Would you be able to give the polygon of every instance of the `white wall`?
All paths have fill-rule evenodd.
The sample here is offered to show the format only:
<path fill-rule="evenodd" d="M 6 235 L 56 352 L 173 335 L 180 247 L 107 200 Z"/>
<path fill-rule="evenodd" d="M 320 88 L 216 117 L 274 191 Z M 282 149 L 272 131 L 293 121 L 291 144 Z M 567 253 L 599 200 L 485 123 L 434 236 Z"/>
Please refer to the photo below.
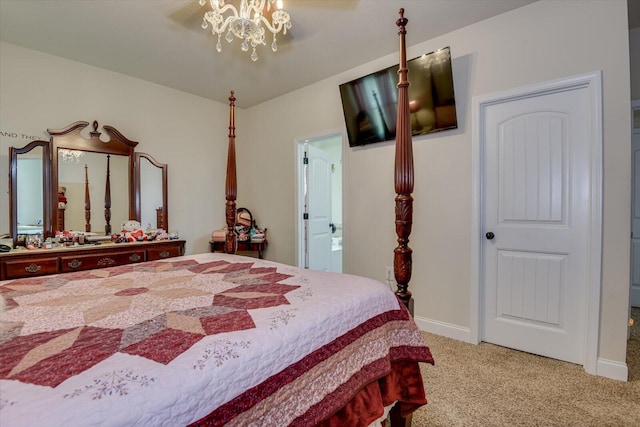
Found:
<path fill-rule="evenodd" d="M 424 42 L 412 39 L 411 10 L 407 10 L 409 58 L 449 45 L 452 51 L 459 129 L 434 135 L 414 138 L 415 174 L 414 226 L 410 245 L 414 252 L 413 274 L 410 288 L 415 296 L 415 313 L 417 317 L 467 330 L 470 326 L 471 258 L 471 100 L 474 96 L 603 69 L 604 155 L 604 183 L 602 313 L 599 357 L 623 363 L 625 359 L 629 285 L 630 132 L 629 111 L 629 60 L 626 1 L 591 0 L 564 2 L 543 0 L 508 13 Z M 269 228 L 270 245 L 266 257 L 287 263 L 295 264 L 295 141 L 344 126 L 338 85 L 398 62 L 396 53 L 246 110 L 246 124 L 241 124 L 239 197 L 247 198 Z M 344 271 L 385 280 L 385 266 L 391 265 L 395 246 L 393 169 L 394 145 L 390 142 L 354 149 L 346 148 L 344 155 Z M 389 15 L 370 25 L 393 25 L 397 16 Z M 390 29 L 390 37 L 397 37 L 396 32 Z"/>
<path fill-rule="evenodd" d="M 22 147 L 35 138 L 48 140 L 47 128 L 60 129 L 75 121 L 97 121 L 102 125 L 114 126 L 131 140 L 138 141 L 137 151 L 149 153 L 159 162 L 168 164 L 169 189 L 168 216 L 170 229 L 179 231 L 180 237 L 187 240 L 187 253 L 207 252 L 211 231 L 224 226 L 224 183 L 228 128 L 228 106 L 202 98 L 105 70 L 81 64 L 6 43 L 0 42 L 0 145 L 2 177 L 0 232 L 8 232 L 6 184 L 7 155 L 9 146 Z M 237 120 L 242 123 L 242 111 L 237 111 Z"/>

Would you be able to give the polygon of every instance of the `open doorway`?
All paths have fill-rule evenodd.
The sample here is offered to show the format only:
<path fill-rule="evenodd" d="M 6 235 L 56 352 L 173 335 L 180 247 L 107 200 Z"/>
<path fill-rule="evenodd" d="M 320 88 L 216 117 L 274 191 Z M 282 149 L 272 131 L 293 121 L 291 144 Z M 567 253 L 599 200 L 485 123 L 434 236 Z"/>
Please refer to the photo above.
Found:
<path fill-rule="evenodd" d="M 343 137 L 342 133 L 335 133 L 298 142 L 297 152 L 298 176 L 297 184 L 298 202 L 297 207 L 298 229 L 298 265 L 307 269 L 337 272 L 342 272 L 342 163 L 342 153 Z"/>

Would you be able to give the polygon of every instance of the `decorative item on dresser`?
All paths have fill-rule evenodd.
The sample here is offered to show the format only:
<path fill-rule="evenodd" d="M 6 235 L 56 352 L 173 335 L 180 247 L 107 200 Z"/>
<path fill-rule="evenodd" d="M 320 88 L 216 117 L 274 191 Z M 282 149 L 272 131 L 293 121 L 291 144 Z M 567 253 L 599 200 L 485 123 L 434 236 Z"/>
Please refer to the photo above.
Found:
<path fill-rule="evenodd" d="M 157 425 L 366 426 L 379 425 L 389 416 L 393 427 L 409 426 L 413 410 L 427 403 L 419 363 L 433 363 L 433 358 L 407 308 L 397 297 L 410 298 L 407 275 L 400 276 L 398 297 L 384 284 L 364 277 L 310 270 L 236 254 L 235 134 L 230 131 L 225 210 L 229 232 L 225 236 L 226 253 L 205 253 L 43 277 L 12 280 L 0 283 L 0 294 L 7 303 L 1 319 L 8 324 L 0 346 L 0 425 Z M 410 270 L 410 250 L 406 247 L 410 228 L 410 192 L 412 175 L 408 160 L 396 163 L 396 175 L 406 179 L 398 194 L 409 213 L 396 218 L 403 222 L 397 254 L 404 254 L 397 270 Z M 400 12 L 401 56 L 404 60 L 404 21 Z M 230 130 L 235 128 L 233 93 L 230 99 Z M 410 139 L 400 139 L 397 144 L 410 144 Z M 401 75 L 400 91 L 407 77 Z M 145 248 L 144 244 L 122 248 Z M 400 150 L 409 158 L 412 151 Z"/>
<path fill-rule="evenodd" d="M 260 259 L 264 259 L 264 253 L 267 247 L 267 228 L 262 229 L 257 226 L 252 214 L 250 210 L 242 207 L 237 209 L 234 229 L 237 236 L 236 248 L 237 252 L 256 252 Z M 226 252 L 226 244 L 227 228 L 223 228 L 212 232 L 210 244 L 210 252 Z"/>

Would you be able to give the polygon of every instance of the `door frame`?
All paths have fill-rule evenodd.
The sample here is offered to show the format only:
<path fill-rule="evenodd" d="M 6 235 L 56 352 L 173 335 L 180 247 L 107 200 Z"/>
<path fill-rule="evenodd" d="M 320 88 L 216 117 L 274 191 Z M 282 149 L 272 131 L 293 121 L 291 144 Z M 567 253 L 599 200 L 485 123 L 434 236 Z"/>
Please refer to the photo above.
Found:
<path fill-rule="evenodd" d="M 633 242 L 631 238 L 629 250 L 630 254 L 629 288 L 629 318 L 631 318 L 632 297 L 633 285 L 634 262 L 633 257 L 633 248 L 632 250 Z M 631 100 L 630 112 L 631 116 L 630 118 L 631 122 L 631 155 L 633 152 L 634 123 L 634 110 L 640 109 L 640 99 Z M 631 199 L 630 220 L 632 232 L 633 234 L 633 202 L 635 190 L 634 174 L 632 173 L 631 178 Z M 631 330 L 629 327 L 628 330 L 627 337 L 629 338 Z M 633 165 L 632 167 L 632 172 L 633 172 Z"/>
<path fill-rule="evenodd" d="M 303 161 L 305 150 L 304 148 L 305 144 L 320 140 L 336 137 L 341 139 L 341 145 L 342 157 L 344 160 L 345 148 L 345 130 L 333 130 L 302 138 L 295 138 L 295 147 L 296 153 L 295 158 L 296 184 L 295 208 L 296 228 L 296 257 L 297 267 L 305 268 L 305 259 L 306 255 L 305 248 L 305 224 L 303 219 L 304 207 L 304 174 Z M 341 191 L 343 218 L 344 220 L 344 190 L 345 182 L 343 173 L 342 187 Z"/>
<path fill-rule="evenodd" d="M 631 258 L 629 262 L 629 319 L 631 319 L 631 307 L 633 307 L 633 278 L 634 268 L 633 264 L 634 260 L 633 247 L 633 203 L 635 192 L 635 181 L 633 173 L 633 164 L 632 162 L 631 169 L 631 208 L 629 214 L 629 221 L 631 224 L 631 238 L 629 244 L 629 253 Z M 633 138 L 634 126 L 633 116 L 634 110 L 640 109 L 640 99 L 635 99 L 631 101 L 631 153 L 631 157 L 633 163 Z M 631 328 L 627 328 L 627 341 L 631 335 Z"/>
<path fill-rule="evenodd" d="M 602 113 L 602 71 L 592 72 L 551 81 L 529 85 L 495 93 L 473 97 L 472 103 L 472 177 L 471 298 L 471 341 L 476 344 L 482 341 L 484 333 L 482 329 L 484 300 L 483 241 L 483 177 L 484 151 L 483 130 L 486 108 L 496 104 L 570 90 L 585 88 L 589 90 L 591 100 L 590 111 L 590 177 L 591 181 L 590 194 L 588 259 L 590 269 L 587 273 L 587 292 L 585 304 L 584 370 L 591 374 L 598 374 L 598 359 L 601 293 L 602 233 L 603 144 Z"/>

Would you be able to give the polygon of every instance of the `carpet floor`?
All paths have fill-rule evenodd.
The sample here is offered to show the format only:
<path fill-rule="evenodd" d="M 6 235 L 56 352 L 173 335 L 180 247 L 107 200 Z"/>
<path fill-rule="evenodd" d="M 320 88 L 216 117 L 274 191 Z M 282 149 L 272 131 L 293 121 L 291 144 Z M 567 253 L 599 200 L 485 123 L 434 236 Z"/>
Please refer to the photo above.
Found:
<path fill-rule="evenodd" d="M 434 426 L 438 427 L 509 426 L 580 426 L 585 427 L 598 426 L 625 427 L 640 426 L 640 309 L 634 309 L 632 315 L 636 321 L 628 344 L 627 363 L 629 370 L 629 382 L 623 382 L 586 374 L 582 366 L 530 354 L 486 343 L 474 345 L 427 333 L 423 334 L 436 360 L 435 366 L 425 364 L 421 367 L 429 403 L 414 413 L 412 427 Z"/>

